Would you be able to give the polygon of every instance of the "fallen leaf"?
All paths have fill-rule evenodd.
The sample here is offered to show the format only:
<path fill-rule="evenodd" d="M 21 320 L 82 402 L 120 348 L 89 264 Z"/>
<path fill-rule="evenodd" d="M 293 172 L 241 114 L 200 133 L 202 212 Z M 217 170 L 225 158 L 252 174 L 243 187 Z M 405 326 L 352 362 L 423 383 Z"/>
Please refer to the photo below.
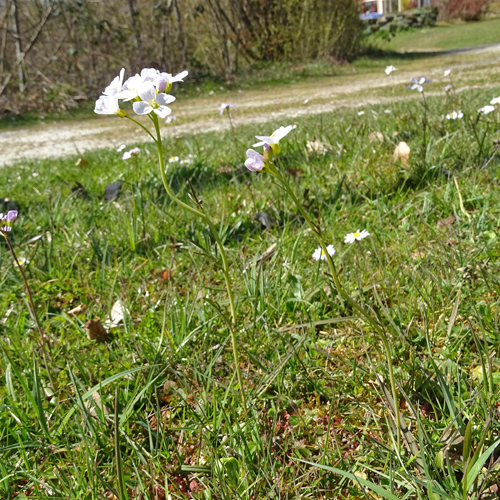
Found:
<path fill-rule="evenodd" d="M 109 201 L 116 199 L 118 195 L 123 182 L 122 180 L 117 181 L 117 182 L 109 184 L 105 187 L 105 199 Z"/>
<path fill-rule="evenodd" d="M 257 258 L 257 262 L 263 262 L 269 259 L 274 253 L 277 247 L 277 243 L 273 243 L 270 247 Z"/>
<path fill-rule="evenodd" d="M 123 320 L 126 313 L 126 310 L 123 308 L 120 300 L 117 300 L 113 305 L 110 312 L 110 320 L 105 323 L 106 327 L 110 329 L 117 327 Z"/>
<path fill-rule="evenodd" d="M 437 226 L 440 227 L 445 227 L 453 225 L 455 223 L 456 219 L 455 215 L 452 214 L 446 218 L 442 219 L 437 222 Z"/>
<path fill-rule="evenodd" d="M 406 142 L 402 141 L 401 141 L 396 148 L 394 152 L 393 159 L 394 162 L 401 161 L 402 165 L 407 166 L 409 165 L 410 159 L 410 148 Z"/>
<path fill-rule="evenodd" d="M 381 144 L 383 142 L 384 138 L 383 134 L 381 132 L 377 131 L 372 131 L 368 136 L 368 138 L 370 142 L 373 142 L 378 140 Z"/>
<path fill-rule="evenodd" d="M 86 306 L 83 304 L 81 304 L 79 305 L 67 312 L 68 315 L 78 316 L 78 315 L 83 313 L 86 309 Z"/>
<path fill-rule="evenodd" d="M 106 341 L 108 339 L 109 333 L 103 325 L 100 320 L 100 318 L 95 318 L 92 320 L 87 320 L 84 327 L 87 333 L 87 338 L 90 340 L 94 340 L 101 343 Z"/>

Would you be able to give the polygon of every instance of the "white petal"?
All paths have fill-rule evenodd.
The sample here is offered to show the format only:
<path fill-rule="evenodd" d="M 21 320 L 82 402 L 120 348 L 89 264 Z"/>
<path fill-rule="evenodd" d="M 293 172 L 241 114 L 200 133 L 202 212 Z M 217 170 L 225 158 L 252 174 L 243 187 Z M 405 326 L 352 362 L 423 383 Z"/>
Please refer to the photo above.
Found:
<path fill-rule="evenodd" d="M 283 138 L 292 130 L 296 128 L 296 125 L 290 125 L 286 127 L 281 127 L 275 131 L 272 135 L 273 138 L 276 143 L 280 141 Z"/>
<path fill-rule="evenodd" d="M 145 83 L 141 84 L 139 88 L 137 89 L 139 97 L 144 101 L 149 102 L 153 101 L 156 97 L 156 91 L 154 86 L 152 82 L 143 82 Z"/>
<path fill-rule="evenodd" d="M 134 102 L 133 104 L 133 108 L 136 114 L 140 114 L 140 115 L 144 114 L 148 114 L 153 111 L 153 109 L 150 105 L 149 103 L 141 101 L 142 102 Z"/>
<path fill-rule="evenodd" d="M 168 94 L 162 93 L 160 93 L 156 95 L 156 101 L 157 101 L 159 105 L 164 106 L 171 103 L 175 101 L 177 99 L 173 96 Z"/>
<path fill-rule="evenodd" d="M 118 102 L 118 98 L 111 96 L 101 96 L 96 102 L 94 112 L 97 114 L 116 114 L 119 109 Z"/>
<path fill-rule="evenodd" d="M 166 106 L 160 106 L 159 108 L 155 108 L 154 111 L 159 117 L 163 119 L 170 115 L 172 111 L 171 108 L 170 108 Z"/>

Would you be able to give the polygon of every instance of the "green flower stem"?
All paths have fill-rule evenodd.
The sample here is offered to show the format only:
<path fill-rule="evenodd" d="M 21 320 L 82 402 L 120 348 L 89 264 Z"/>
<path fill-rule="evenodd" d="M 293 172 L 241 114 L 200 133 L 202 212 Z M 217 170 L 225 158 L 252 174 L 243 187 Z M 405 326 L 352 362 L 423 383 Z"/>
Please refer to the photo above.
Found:
<path fill-rule="evenodd" d="M 152 138 L 154 142 L 158 142 L 157 141 L 156 139 L 146 127 L 138 121 L 132 118 L 128 115 L 124 115 L 126 116 L 124 117 L 128 119 L 139 126 Z"/>
<path fill-rule="evenodd" d="M 392 355 L 388 338 L 385 332 L 376 319 L 353 299 L 345 290 L 341 284 L 332 258 L 328 253 L 326 244 L 319 228 L 314 224 L 291 188 L 289 184 L 279 155 L 277 155 L 279 166 L 279 170 L 269 171 L 279 180 L 286 191 L 290 196 L 301 214 L 311 229 L 322 249 L 328 263 L 331 274 L 336 288 L 340 295 L 350 304 L 352 308 L 359 312 L 375 330 L 379 334 L 385 349 L 387 357 L 392 396 L 394 400 L 395 410 L 395 416 L 397 431 L 397 450 L 400 451 L 401 443 L 401 424 L 399 411 L 399 407 L 393 368 Z"/>
<path fill-rule="evenodd" d="M 36 323 L 40 339 L 40 344 L 43 360 L 52 389 L 55 393 L 56 387 L 52 378 L 48 363 L 46 346 L 44 334 L 40 323 L 34 303 L 31 290 L 25 273 L 22 265 L 20 264 L 13 247 L 7 234 L 2 233 L 5 239 L 16 264 L 21 274 L 23 282 L 28 298 L 28 303 L 33 317 Z M 48 346 L 50 352 L 50 343 Z"/>
<path fill-rule="evenodd" d="M 230 306 L 232 322 L 230 330 L 233 355 L 241 396 L 244 411 L 246 412 L 246 398 L 240 366 L 240 360 L 235 331 L 236 317 L 236 310 L 226 253 L 218 231 L 209 216 L 199 209 L 196 209 L 185 203 L 175 196 L 170 186 L 166 177 L 161 136 L 157 115 L 153 115 L 152 120 L 154 124 L 157 136 L 155 140 L 158 150 L 160 167 L 163 184 L 170 198 L 177 204 L 191 213 L 201 218 L 209 227 L 216 241 L 222 260 L 223 270 Z"/>

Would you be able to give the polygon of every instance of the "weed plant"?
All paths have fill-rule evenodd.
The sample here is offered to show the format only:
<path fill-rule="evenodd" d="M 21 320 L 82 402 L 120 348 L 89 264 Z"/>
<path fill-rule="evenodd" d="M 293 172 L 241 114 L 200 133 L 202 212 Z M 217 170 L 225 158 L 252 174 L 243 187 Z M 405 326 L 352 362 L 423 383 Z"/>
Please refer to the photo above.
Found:
<path fill-rule="evenodd" d="M 499 316 L 500 270 L 498 110 L 477 120 L 477 110 L 500 92 L 498 88 L 444 98 L 427 96 L 427 140 L 422 141 L 422 105 L 416 101 L 376 107 L 361 116 L 351 110 L 296 120 L 297 128 L 282 144 L 281 160 L 290 185 L 337 251 L 335 262 L 345 290 L 379 319 L 389 333 L 403 425 L 401 453 L 395 453 L 397 437 L 384 348 L 378 335 L 335 290 L 324 262 L 310 258 L 318 243 L 290 197 L 268 175 L 249 172 L 243 165 L 245 150 L 263 130 L 248 125 L 231 133 L 204 134 L 164 141 L 168 156 L 197 156 L 189 166 L 170 162 L 167 175 L 172 190 L 185 202 L 194 191 L 215 224 L 228 257 L 236 304 L 240 367 L 246 387 L 246 410 L 237 391 L 228 315 L 229 305 L 215 240 L 202 220 L 191 217 L 165 194 L 153 144 L 141 144 L 138 157 L 125 162 L 115 150 L 96 151 L 79 158 L 21 163 L 3 169 L 1 182 L 5 208 L 20 211 L 9 238 L 23 262 L 50 352 L 49 373 L 40 358 L 38 330 L 26 304 L 23 281 L 5 245 L 0 245 L 0 344 L 1 348 L 0 493 L 1 498 L 271 499 L 316 498 L 480 499 L 494 494 L 499 480 Z M 98 317 L 106 324 L 118 306 L 124 317 L 102 344 L 87 338 L 85 321 Z M 351 245 L 342 243 L 344 235 L 359 228 L 369 229 L 370 237 Z M 403 140 L 411 147 L 409 164 L 393 160 L 394 149 Z M 118 197 L 110 202 L 103 197 L 106 185 L 123 180 Z M 444 116 L 455 108 L 464 111 L 463 120 L 446 120 Z M 282 123 L 268 123 L 269 132 Z"/>

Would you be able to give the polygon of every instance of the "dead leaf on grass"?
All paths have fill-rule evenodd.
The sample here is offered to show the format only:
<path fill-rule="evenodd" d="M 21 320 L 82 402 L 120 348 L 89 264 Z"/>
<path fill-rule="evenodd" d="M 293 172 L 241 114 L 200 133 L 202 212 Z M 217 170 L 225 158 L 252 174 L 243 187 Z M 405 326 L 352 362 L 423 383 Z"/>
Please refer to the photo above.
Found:
<path fill-rule="evenodd" d="M 402 141 L 401 141 L 395 149 L 393 157 L 394 162 L 401 161 L 402 165 L 407 166 L 409 165 L 410 161 L 410 148 L 406 142 Z"/>
<path fill-rule="evenodd" d="M 123 320 L 127 311 L 124 309 L 120 300 L 117 300 L 113 305 L 110 314 L 110 320 L 105 322 L 106 328 L 111 329 L 117 327 Z"/>
<path fill-rule="evenodd" d="M 383 142 L 384 138 L 383 134 L 381 132 L 377 131 L 372 131 L 368 136 L 369 141 L 371 142 L 378 141 L 381 143 Z"/>
<path fill-rule="evenodd" d="M 437 226 L 440 227 L 448 227 L 454 224 L 456 220 L 456 219 L 455 215 L 452 214 L 446 218 L 442 219 L 437 222 Z"/>
<path fill-rule="evenodd" d="M 68 315 L 78 316 L 78 315 L 83 313 L 86 309 L 86 306 L 83 304 L 81 304 L 79 305 L 67 312 Z"/>
<path fill-rule="evenodd" d="M 100 343 L 104 342 L 108 339 L 109 335 L 108 330 L 104 327 L 99 318 L 95 318 L 92 320 L 87 320 L 84 327 L 87 333 L 87 337 L 89 340 L 93 340 Z"/>

